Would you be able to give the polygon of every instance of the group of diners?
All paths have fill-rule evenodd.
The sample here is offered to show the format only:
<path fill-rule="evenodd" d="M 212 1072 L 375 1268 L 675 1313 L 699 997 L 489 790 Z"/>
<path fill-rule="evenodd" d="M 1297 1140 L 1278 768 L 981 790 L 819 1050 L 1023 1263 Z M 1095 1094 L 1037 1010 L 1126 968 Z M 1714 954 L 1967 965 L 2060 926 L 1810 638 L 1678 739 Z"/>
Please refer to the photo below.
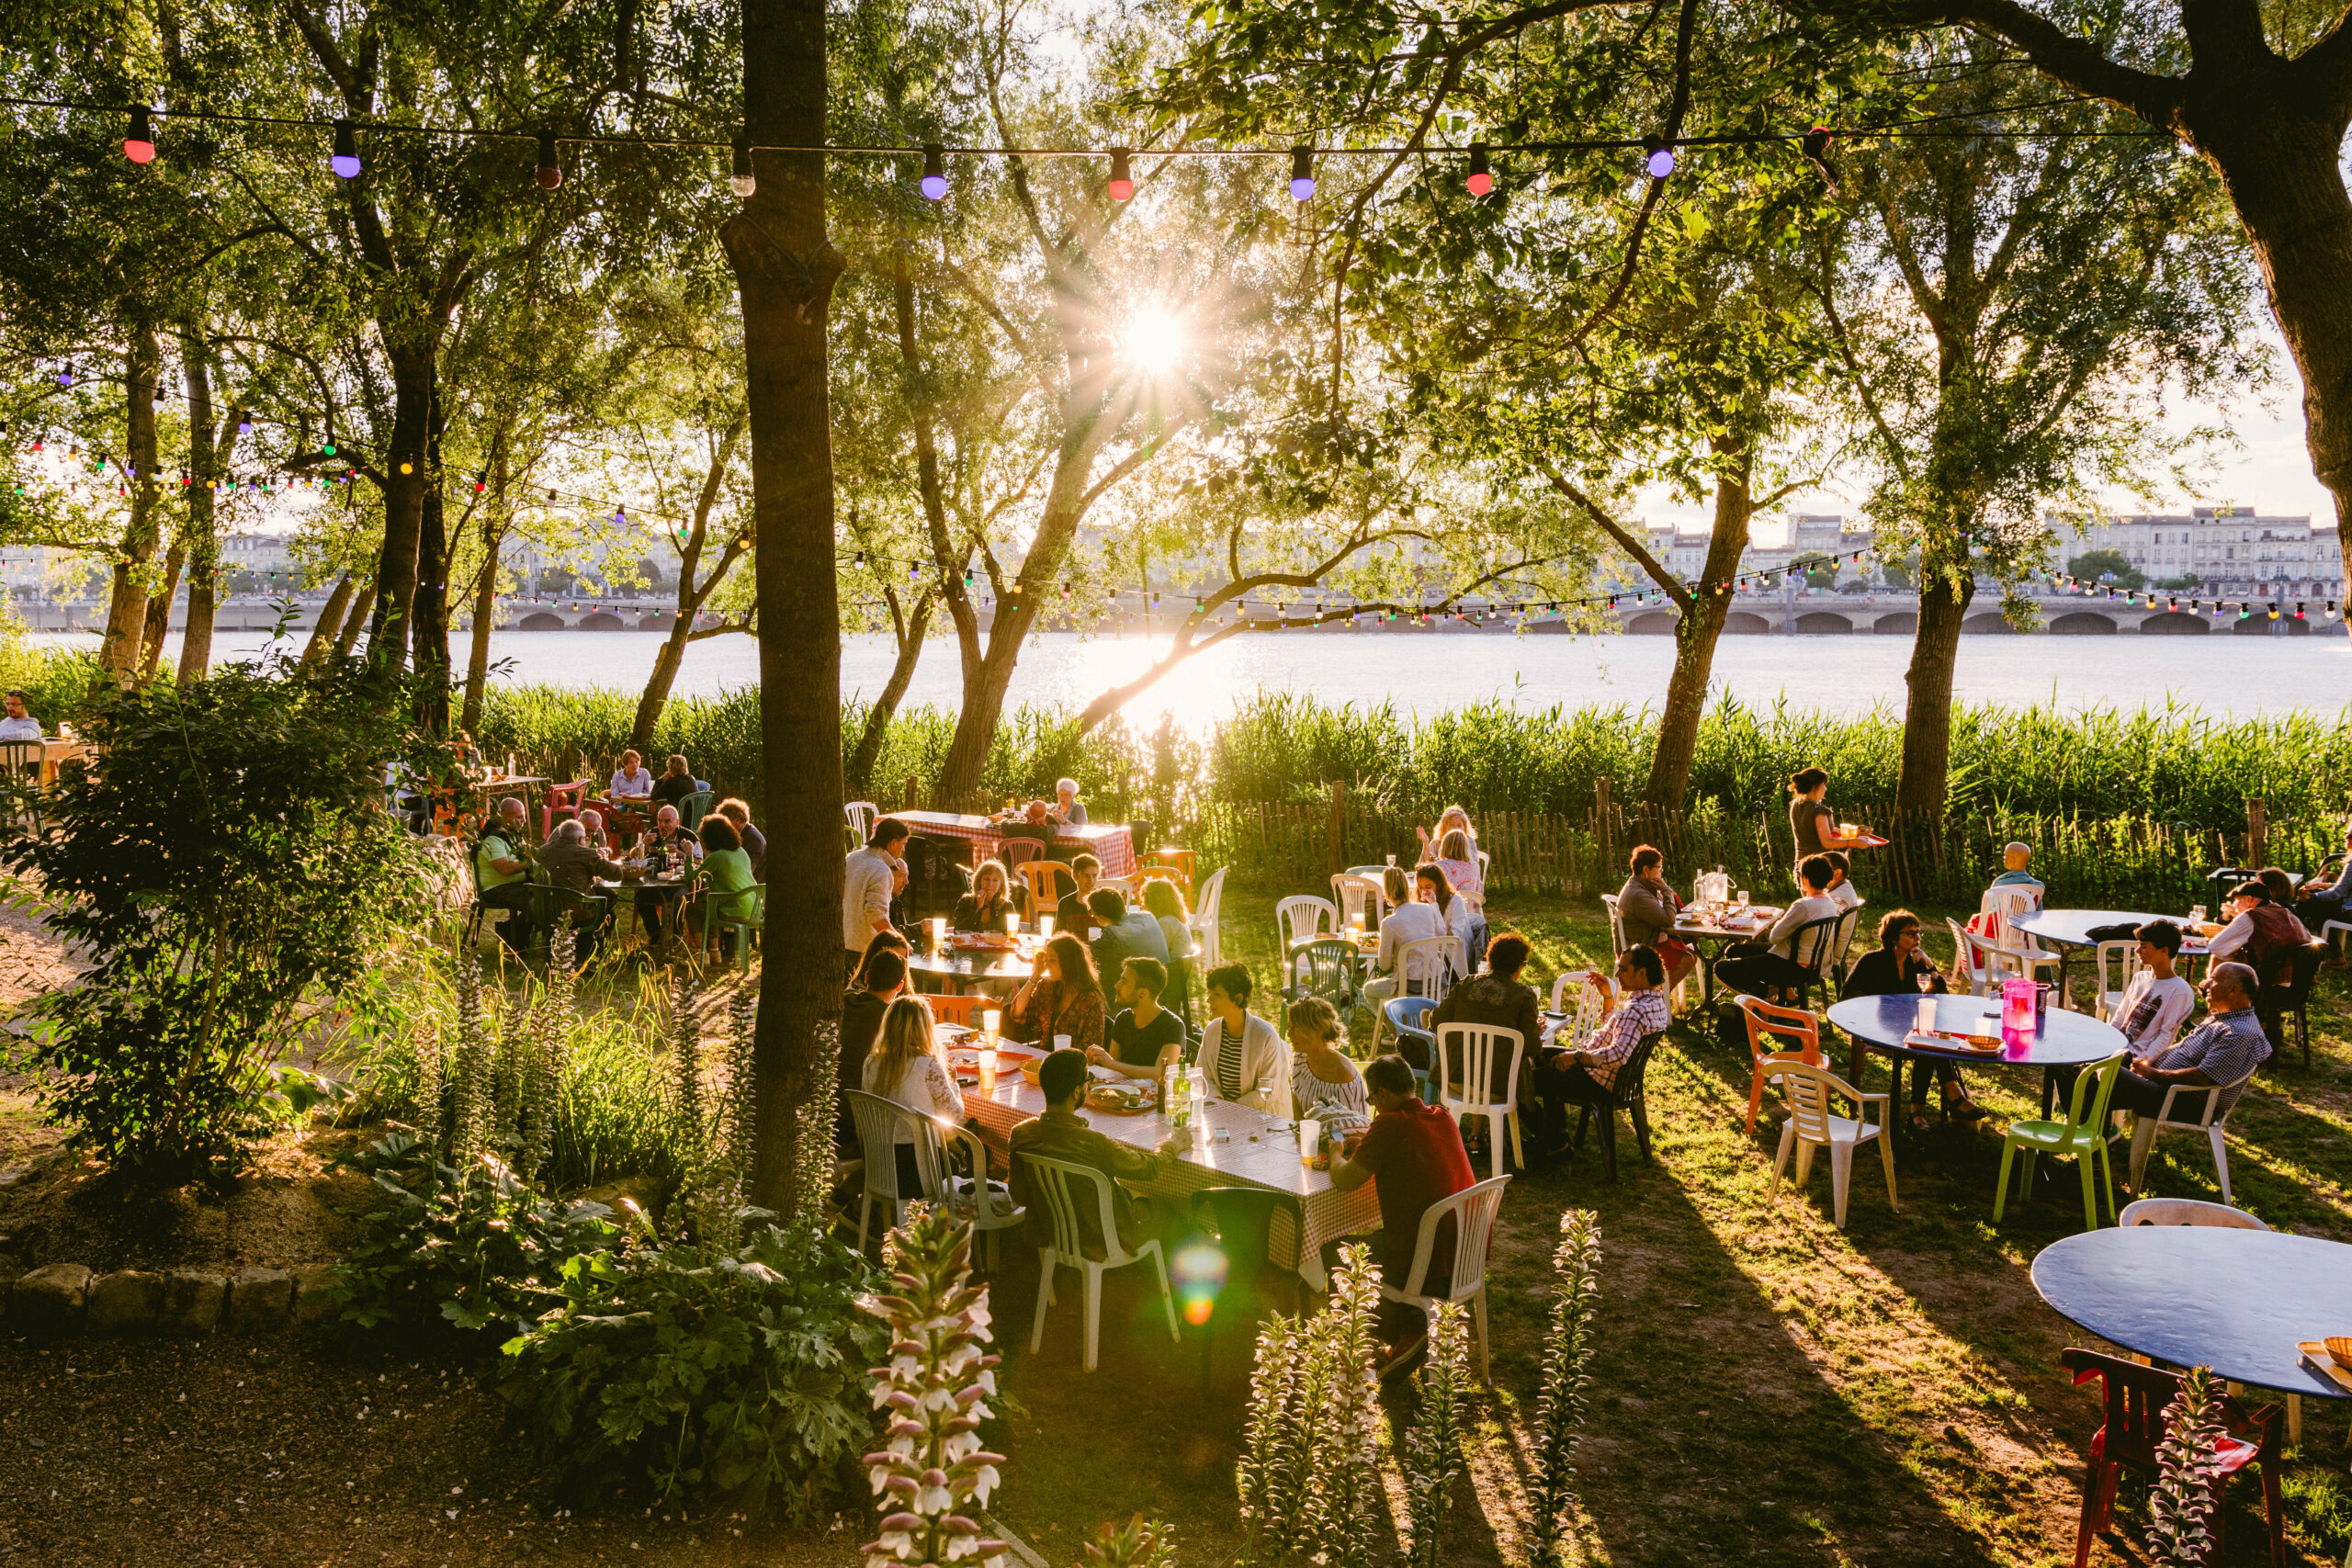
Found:
<path fill-rule="evenodd" d="M 534 936 L 534 880 L 585 897 L 596 897 L 599 884 L 638 884 L 632 894 L 641 930 L 660 931 L 669 901 L 684 898 L 679 917 L 695 952 L 702 952 L 718 922 L 747 916 L 752 893 L 763 882 L 766 840 L 751 820 L 749 803 L 736 796 L 721 800 L 692 829 L 683 821 L 677 805 L 663 802 L 654 812 L 650 828 L 628 842 L 608 831 L 600 810 L 585 806 L 554 822 L 545 840 L 535 844 L 524 800 L 504 796 L 473 845 L 472 865 L 480 904 L 507 912 L 498 928 L 501 937 L 519 953 L 527 952 Z M 614 908 L 606 899 L 592 919 L 577 920 L 579 961 L 591 957 L 612 926 Z M 682 769 L 685 759 L 673 756 L 672 763 Z"/>

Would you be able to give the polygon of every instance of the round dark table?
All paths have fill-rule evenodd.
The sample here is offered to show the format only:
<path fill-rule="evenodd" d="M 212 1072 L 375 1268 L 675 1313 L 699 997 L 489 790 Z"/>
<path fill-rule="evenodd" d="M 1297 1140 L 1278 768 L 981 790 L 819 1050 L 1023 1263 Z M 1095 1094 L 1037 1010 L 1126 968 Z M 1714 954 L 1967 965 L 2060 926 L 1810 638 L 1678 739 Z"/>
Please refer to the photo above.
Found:
<path fill-rule="evenodd" d="M 2221 1378 L 2264 1389 L 2317 1398 L 2346 1399 L 2346 1390 L 2301 1358 L 2297 1343 L 2352 1331 L 2352 1246 L 2290 1234 L 2189 1225 L 2136 1225 L 2127 1229 L 2105 1228 L 2068 1236 L 2041 1250 L 2031 1266 L 2032 1280 L 2044 1301 L 2072 1323 L 2120 1347 L 2175 1367 L 2207 1365 Z"/>
<path fill-rule="evenodd" d="M 2052 1101 L 2050 1068 L 2098 1062 L 2126 1047 L 2120 1031 L 2086 1015 L 2053 1007 L 2047 1010 L 2033 1039 L 1992 1052 L 1907 1046 L 1905 1039 L 1916 1027 L 1919 992 L 1849 998 L 1832 1005 L 1826 1016 L 1852 1042 L 1849 1080 L 1860 1089 L 1865 1055 L 1870 1049 L 1883 1052 L 1896 1063 L 1906 1059 L 1988 1066 L 2037 1066 L 2044 1069 L 2044 1114 Z M 1998 1035 L 2000 1005 L 1996 999 L 1963 994 L 1931 995 L 1936 1004 L 1936 1028 Z"/>
<path fill-rule="evenodd" d="M 993 983 L 1013 987 L 1032 977 L 1033 963 L 1008 950 L 956 950 L 942 952 L 919 950 L 908 959 L 910 976 L 927 978 L 950 994 L 960 994 L 969 987 Z"/>

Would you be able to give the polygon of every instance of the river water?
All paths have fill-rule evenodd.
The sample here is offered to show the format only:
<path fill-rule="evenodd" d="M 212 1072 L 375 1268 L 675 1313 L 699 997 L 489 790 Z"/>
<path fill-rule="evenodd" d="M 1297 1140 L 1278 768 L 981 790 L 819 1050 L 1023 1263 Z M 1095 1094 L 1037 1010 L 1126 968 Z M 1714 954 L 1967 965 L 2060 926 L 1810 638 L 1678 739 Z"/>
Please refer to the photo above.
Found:
<path fill-rule="evenodd" d="M 1667 637 L 1280 633 L 1237 638 L 1193 659 L 1126 707 L 1129 721 L 1154 724 L 1164 711 L 1188 730 L 1219 719 L 1256 691 L 1288 688 L 1329 702 L 1389 702 L 1424 715 L 1493 698 L 1529 707 L 1658 704 L 1671 671 L 1673 642 Z M 1985 635 L 1962 638 L 1955 686 L 1960 702 L 2079 708 L 2182 705 L 2219 717 L 2308 708 L 2333 716 L 2352 702 L 2352 641 L 2333 627 L 2308 637 L 2078 637 Z M 1911 640 L 1904 636 L 1725 636 L 1714 660 L 1714 688 L 1745 702 L 1849 714 L 1902 706 Z M 501 682 L 640 690 L 659 642 L 651 633 L 502 630 L 491 639 Z M 1143 670 L 1156 648 L 1136 638 L 1046 634 L 1025 650 L 1012 685 L 1012 702 L 1078 705 Z M 692 644 L 675 692 L 708 695 L 756 682 L 756 656 L 750 637 L 729 636 Z M 935 639 L 925 649 L 906 703 L 954 707 L 960 693 L 954 646 Z M 860 635 L 843 646 L 843 696 L 878 694 L 891 669 L 889 638 Z M 266 640 L 258 633 L 220 637 L 215 658 L 251 657 Z M 95 635 L 35 636 L 41 647 L 95 647 Z"/>

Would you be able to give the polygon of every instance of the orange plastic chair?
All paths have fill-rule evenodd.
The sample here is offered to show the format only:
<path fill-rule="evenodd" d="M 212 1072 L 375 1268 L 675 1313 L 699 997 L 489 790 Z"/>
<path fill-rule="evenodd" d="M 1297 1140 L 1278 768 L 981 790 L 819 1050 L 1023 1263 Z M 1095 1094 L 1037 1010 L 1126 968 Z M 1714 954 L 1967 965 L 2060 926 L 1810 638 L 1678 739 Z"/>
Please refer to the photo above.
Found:
<path fill-rule="evenodd" d="M 1040 859 L 1023 862 L 1013 869 L 1029 889 L 1034 908 L 1042 910 L 1050 910 L 1057 907 L 1064 892 L 1075 890 L 1075 878 L 1069 866 L 1059 862 Z"/>
<path fill-rule="evenodd" d="M 1815 1015 L 1809 1010 L 1773 1004 L 1745 994 L 1733 998 L 1744 1014 L 1754 1066 L 1745 1131 L 1754 1134 L 1767 1081 L 1765 1063 L 1770 1056 L 1794 1055 L 1812 1066 L 1824 1066 Z"/>
<path fill-rule="evenodd" d="M 983 1025 L 982 1011 L 1002 1007 L 997 999 L 980 995 L 954 995 L 934 994 L 924 996 L 936 1022 L 952 1023 L 978 1031 Z"/>
<path fill-rule="evenodd" d="M 1176 874 L 1171 879 L 1178 882 L 1189 906 L 1192 899 L 1196 874 L 1197 852 L 1192 850 L 1172 848 L 1162 848 L 1139 856 L 1138 871 L 1164 868 Z"/>

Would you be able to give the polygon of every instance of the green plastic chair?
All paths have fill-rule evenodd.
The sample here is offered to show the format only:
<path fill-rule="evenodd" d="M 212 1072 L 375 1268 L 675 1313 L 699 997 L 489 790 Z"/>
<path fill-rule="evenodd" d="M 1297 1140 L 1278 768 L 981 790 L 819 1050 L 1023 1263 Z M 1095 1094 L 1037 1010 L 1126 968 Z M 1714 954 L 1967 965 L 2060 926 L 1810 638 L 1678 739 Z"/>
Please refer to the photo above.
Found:
<path fill-rule="evenodd" d="M 718 797 L 715 792 L 707 790 L 691 793 L 680 801 L 680 813 L 682 823 L 690 830 L 698 829 L 705 817 L 709 815 Z"/>
<path fill-rule="evenodd" d="M 2011 1122 L 2006 1133 L 1994 1216 L 1996 1224 L 2003 1216 L 2013 1156 L 2022 1151 L 2021 1188 L 2030 1196 L 2034 1159 L 2037 1154 L 2076 1156 L 2081 1173 L 2086 1228 L 2098 1228 L 2098 1188 L 2094 1186 L 2094 1160 L 2101 1172 L 2109 1218 L 2115 1215 L 2111 1163 L 2107 1135 L 2109 1102 L 2117 1077 L 2129 1054 L 2122 1051 L 2086 1068 L 2075 1080 L 2067 1122 L 2023 1121 Z"/>
<path fill-rule="evenodd" d="M 733 950 L 732 962 L 738 969 L 747 970 L 750 952 L 755 936 L 763 925 L 765 884 L 754 884 L 732 894 L 715 896 L 715 899 L 734 903 L 734 912 L 724 916 L 713 915 L 708 920 L 711 934 L 731 933 Z"/>

